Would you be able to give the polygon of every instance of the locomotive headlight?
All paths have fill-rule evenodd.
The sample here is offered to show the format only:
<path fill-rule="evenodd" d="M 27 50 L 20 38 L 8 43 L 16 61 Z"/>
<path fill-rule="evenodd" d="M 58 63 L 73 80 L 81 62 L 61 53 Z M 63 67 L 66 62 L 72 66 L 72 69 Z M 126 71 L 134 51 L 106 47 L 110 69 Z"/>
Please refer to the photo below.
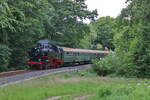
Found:
<path fill-rule="evenodd" d="M 41 61 L 41 59 L 37 60 L 40 61 Z"/>
<path fill-rule="evenodd" d="M 46 62 L 49 62 L 49 60 L 46 60 Z"/>

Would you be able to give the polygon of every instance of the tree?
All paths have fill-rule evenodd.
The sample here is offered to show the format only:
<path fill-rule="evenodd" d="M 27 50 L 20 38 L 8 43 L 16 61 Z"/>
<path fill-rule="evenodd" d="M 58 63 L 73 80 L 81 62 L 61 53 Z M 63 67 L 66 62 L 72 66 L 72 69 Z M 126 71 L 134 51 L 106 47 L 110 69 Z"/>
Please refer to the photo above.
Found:
<path fill-rule="evenodd" d="M 111 73 L 111 74 L 114 73 L 118 75 L 122 75 L 130 77 L 134 76 L 135 77 L 150 77 L 150 31 L 150 8 L 149 10 L 150 5 L 150 1 L 148 0 L 127 0 L 128 4 L 127 8 L 125 8 L 121 11 L 121 15 L 116 18 L 115 25 L 116 28 L 115 28 L 113 36 L 113 44 L 115 48 L 115 53 L 109 55 L 109 56 L 102 60 L 98 61 L 98 63 L 96 63 L 96 69 L 100 71 L 98 72 L 105 71 Z"/>
<path fill-rule="evenodd" d="M 96 45 L 101 44 L 104 50 L 105 46 L 106 47 L 110 49 L 114 49 L 113 41 L 114 31 L 116 27 L 115 26 L 115 19 L 108 16 L 106 17 L 102 17 L 95 21 L 96 22 L 91 23 L 96 35 L 97 35 L 94 41 L 94 45 Z"/>
<path fill-rule="evenodd" d="M 90 31 L 88 26 L 85 24 L 83 22 L 84 19 L 88 19 L 95 20 L 93 19 L 97 16 L 97 12 L 96 10 L 91 12 L 87 10 L 87 7 L 85 3 L 85 0 L 63 0 L 59 2 L 57 1 L 51 1 L 55 9 L 56 13 L 56 15 L 54 19 L 53 19 L 55 23 L 55 36 L 49 36 L 52 40 L 56 41 L 57 39 L 57 43 L 60 45 L 72 47 L 78 47 L 79 41 L 84 38 L 85 34 L 89 32 Z"/>
<path fill-rule="evenodd" d="M 149 0 L 132 0 L 130 4 L 129 4 L 127 8 L 123 9 L 120 18 L 122 20 L 118 21 L 121 23 L 125 22 L 125 24 L 120 26 L 118 29 L 118 34 L 116 34 L 115 39 L 115 43 L 116 51 L 118 55 L 122 60 L 123 65 L 127 65 L 124 67 L 128 68 L 132 68 L 131 73 L 139 77 L 149 77 L 149 75 L 150 67 L 149 69 L 150 63 L 150 54 L 149 56 L 150 47 L 149 49 L 150 43 L 150 35 L 149 31 L 150 29 L 150 25 L 149 20 L 150 22 L 149 15 L 150 17 L 150 12 L 149 8 L 150 4 Z"/>
<path fill-rule="evenodd" d="M 4 62 L 4 60 L 0 60 L 7 66 L 9 64 L 9 67 L 15 67 L 16 69 L 24 67 L 25 63 L 27 59 L 27 50 L 35 44 L 37 40 L 44 38 L 47 38 L 53 40 L 56 44 L 64 46 L 74 47 L 78 47 L 78 44 L 81 39 L 83 39 L 85 34 L 89 32 L 89 28 L 85 23 L 84 25 L 83 20 L 87 18 L 93 20 L 97 15 L 96 11 L 88 11 L 84 0 L 31 0 L 1 0 L 0 3 L 0 14 L 1 12 L 0 19 L 0 45 L 4 45 L 9 49 L 5 52 L 9 51 L 11 55 L 7 55 L 5 56 L 9 58 L 9 63 L 8 62 Z M 1 49 L 5 50 L 5 47 Z"/>

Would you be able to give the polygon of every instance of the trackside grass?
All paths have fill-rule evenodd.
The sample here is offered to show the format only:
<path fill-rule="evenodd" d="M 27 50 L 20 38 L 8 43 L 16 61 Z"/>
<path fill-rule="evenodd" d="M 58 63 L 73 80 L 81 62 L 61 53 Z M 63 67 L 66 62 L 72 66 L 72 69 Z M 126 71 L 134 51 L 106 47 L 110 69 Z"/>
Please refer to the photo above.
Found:
<path fill-rule="evenodd" d="M 45 76 L 31 80 L 21 82 L 21 83 L 14 84 L 2 87 L 0 87 L 0 100 L 45 100 L 45 99 L 59 96 L 60 97 L 55 100 L 77 100 L 77 98 L 81 100 L 150 100 L 150 80 L 144 79 L 134 79 L 118 78 L 102 77 L 98 77 L 96 74 L 92 73 L 90 69 L 87 70 L 75 71 L 74 72 L 62 73 Z"/>

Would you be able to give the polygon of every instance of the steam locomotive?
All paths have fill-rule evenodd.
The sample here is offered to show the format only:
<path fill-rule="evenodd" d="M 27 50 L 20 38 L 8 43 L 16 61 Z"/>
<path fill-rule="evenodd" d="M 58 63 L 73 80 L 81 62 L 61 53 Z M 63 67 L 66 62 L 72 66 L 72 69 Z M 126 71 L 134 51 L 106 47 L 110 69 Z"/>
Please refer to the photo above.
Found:
<path fill-rule="evenodd" d="M 107 55 L 108 53 L 108 51 L 91 50 L 83 49 L 79 49 L 64 47 L 60 47 L 52 43 L 47 39 L 42 39 L 44 40 L 40 40 L 37 42 L 37 46 L 34 47 L 29 50 L 28 54 L 29 60 L 28 59 L 27 64 L 31 67 L 29 68 L 42 69 L 55 68 L 60 67 L 64 65 L 68 65 L 79 64 L 91 63 L 91 60 L 97 58 L 101 58 Z"/>

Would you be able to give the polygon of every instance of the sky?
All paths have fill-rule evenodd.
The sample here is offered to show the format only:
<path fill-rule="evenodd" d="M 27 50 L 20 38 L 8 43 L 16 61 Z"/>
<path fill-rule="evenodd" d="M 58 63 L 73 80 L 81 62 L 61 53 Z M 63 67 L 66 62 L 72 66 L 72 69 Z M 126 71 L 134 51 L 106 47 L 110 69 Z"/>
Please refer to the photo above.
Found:
<path fill-rule="evenodd" d="M 125 1 L 127 0 L 86 0 L 86 4 L 88 5 L 88 9 L 91 10 L 97 9 L 98 11 L 99 16 L 97 17 L 109 16 L 113 17 L 117 17 L 120 13 L 123 7 L 124 9 L 126 6 Z"/>

